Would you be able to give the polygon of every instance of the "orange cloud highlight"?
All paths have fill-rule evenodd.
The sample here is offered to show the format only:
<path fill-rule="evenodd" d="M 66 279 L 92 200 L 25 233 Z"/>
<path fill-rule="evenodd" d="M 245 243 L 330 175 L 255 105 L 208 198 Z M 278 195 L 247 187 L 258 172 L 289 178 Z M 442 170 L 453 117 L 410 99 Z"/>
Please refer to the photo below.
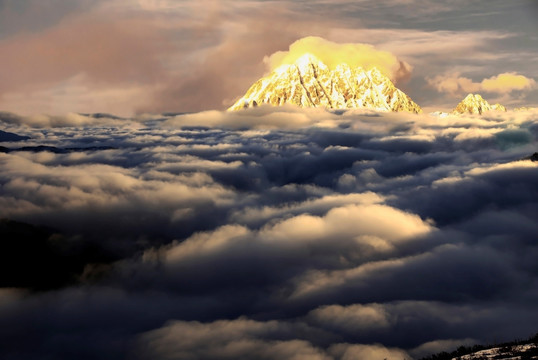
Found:
<path fill-rule="evenodd" d="M 265 58 L 265 62 L 269 65 L 271 71 L 282 65 L 289 64 L 293 64 L 304 54 L 309 53 L 318 58 L 330 68 L 333 69 L 339 64 L 346 63 L 351 67 L 362 67 L 368 70 L 375 67 L 395 81 L 408 77 L 412 69 L 410 65 L 405 62 L 400 60 L 393 54 L 387 51 L 379 50 L 368 44 L 354 43 L 337 43 L 326 40 L 320 37 L 309 36 L 298 40 L 291 44 L 288 51 L 278 51 Z"/>
<path fill-rule="evenodd" d="M 522 91 L 526 90 L 530 90 L 536 87 L 536 81 L 514 72 L 504 73 L 485 79 L 480 82 L 475 82 L 471 79 L 466 77 L 460 76 L 460 73 L 454 73 L 442 75 L 427 79 L 428 83 L 438 91 L 455 95 L 460 95 L 466 93 L 471 93 L 483 91 L 491 93 L 506 94 L 516 90 Z"/>
<path fill-rule="evenodd" d="M 439 75 L 433 78 L 428 78 L 427 80 L 430 85 L 440 92 L 447 93 L 455 95 L 465 93 L 472 93 L 480 91 L 480 83 L 475 83 L 469 78 L 459 76 L 459 73 L 452 73 L 454 74 Z"/>
<path fill-rule="evenodd" d="M 503 73 L 498 75 L 482 81 L 481 86 L 484 91 L 501 93 L 508 92 L 514 90 L 525 90 L 534 88 L 536 84 L 535 80 L 513 72 L 511 73 Z"/>

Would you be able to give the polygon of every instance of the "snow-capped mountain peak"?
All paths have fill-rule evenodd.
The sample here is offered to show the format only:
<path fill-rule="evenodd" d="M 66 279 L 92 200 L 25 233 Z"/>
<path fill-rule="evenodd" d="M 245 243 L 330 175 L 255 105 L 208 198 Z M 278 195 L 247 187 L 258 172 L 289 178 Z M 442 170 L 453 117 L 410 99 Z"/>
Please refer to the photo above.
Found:
<path fill-rule="evenodd" d="M 503 105 L 499 104 L 490 105 L 481 95 L 477 94 L 468 94 L 456 107 L 453 111 L 453 114 L 481 114 L 488 111 L 506 111 L 506 109 Z"/>
<path fill-rule="evenodd" d="M 395 87 L 391 80 L 383 74 L 376 68 L 366 70 L 362 68 L 352 68 L 344 62 L 331 69 L 312 54 L 307 53 L 296 60 L 294 64 L 285 64 L 277 68 L 270 74 L 254 83 L 244 96 L 228 109 L 231 110 L 238 110 L 263 104 L 269 104 L 275 106 L 286 104 L 292 104 L 304 107 L 322 107 L 334 109 L 366 108 L 381 111 L 406 111 L 416 113 L 421 112 L 421 108 L 404 93 Z"/>

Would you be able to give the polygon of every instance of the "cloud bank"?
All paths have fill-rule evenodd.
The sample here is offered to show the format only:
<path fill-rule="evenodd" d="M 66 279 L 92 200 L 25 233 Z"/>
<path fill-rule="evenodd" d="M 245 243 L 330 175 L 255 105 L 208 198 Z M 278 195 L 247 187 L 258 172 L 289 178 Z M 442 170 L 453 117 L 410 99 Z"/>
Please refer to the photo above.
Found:
<path fill-rule="evenodd" d="M 474 82 L 471 78 L 463 77 L 458 73 L 437 76 L 428 80 L 429 84 L 440 92 L 443 92 L 458 96 L 467 93 L 482 92 L 501 94 L 508 94 L 514 91 L 528 91 L 533 90 L 536 86 L 536 81 L 523 75 L 513 72 L 509 73 L 504 73 L 485 79 L 480 82 Z"/>
<path fill-rule="evenodd" d="M 0 315 L 3 358 L 32 359 L 44 354 L 56 358 L 139 358 L 146 359 L 235 358 L 287 359 L 416 358 L 469 343 L 509 340 L 528 337 L 537 331 L 538 270 L 535 263 L 538 203 L 536 162 L 524 159 L 537 151 L 538 117 L 535 110 L 478 116 L 443 117 L 362 111 L 331 112 L 320 109 L 262 106 L 239 112 L 209 112 L 129 118 L 108 115 L 22 116 L 9 113 L 0 114 L 3 131 L 23 136 L 15 142 L 6 137 L 0 152 L 0 226 L 1 238 Z"/>

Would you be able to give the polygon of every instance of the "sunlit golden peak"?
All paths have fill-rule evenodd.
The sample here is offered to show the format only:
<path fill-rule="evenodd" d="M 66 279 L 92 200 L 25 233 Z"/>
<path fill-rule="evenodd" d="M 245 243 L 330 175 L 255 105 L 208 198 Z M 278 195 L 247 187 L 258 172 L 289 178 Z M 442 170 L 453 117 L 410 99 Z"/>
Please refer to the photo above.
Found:
<path fill-rule="evenodd" d="M 452 113 L 455 114 L 481 114 L 488 111 L 506 111 L 506 109 L 503 105 L 499 104 L 490 105 L 480 94 L 475 94 L 469 93 L 456 107 Z"/>
<path fill-rule="evenodd" d="M 291 64 L 283 64 L 274 69 L 272 73 L 253 84 L 246 94 L 233 105 L 229 110 L 238 110 L 263 104 L 269 104 L 275 106 L 287 104 L 292 104 L 302 107 L 322 107 L 334 109 L 366 108 L 381 111 L 407 111 L 416 113 L 421 112 L 420 107 L 416 104 L 405 94 L 394 86 L 390 79 L 386 76 L 376 67 L 370 67 L 369 71 L 361 67 L 352 67 L 345 62 L 338 64 L 331 68 L 315 55 L 309 52 L 305 52 L 296 58 L 295 62 Z"/>

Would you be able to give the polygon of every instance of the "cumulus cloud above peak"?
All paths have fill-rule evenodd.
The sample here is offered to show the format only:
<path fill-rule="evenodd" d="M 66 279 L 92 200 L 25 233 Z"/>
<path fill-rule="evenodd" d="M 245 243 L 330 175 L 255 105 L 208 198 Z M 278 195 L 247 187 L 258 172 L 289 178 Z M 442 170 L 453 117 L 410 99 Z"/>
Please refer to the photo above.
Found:
<path fill-rule="evenodd" d="M 353 43 L 338 43 L 330 41 L 320 37 L 309 36 L 299 39 L 289 45 L 289 50 L 276 52 L 265 58 L 264 61 L 269 67 L 271 71 L 282 65 L 292 65 L 301 57 L 305 54 L 312 54 L 333 70 L 339 65 L 346 64 L 353 68 L 359 67 L 369 70 L 375 67 L 395 81 L 401 80 L 409 77 L 412 70 L 412 66 L 398 59 L 394 54 L 387 51 L 380 50 L 369 44 Z"/>

